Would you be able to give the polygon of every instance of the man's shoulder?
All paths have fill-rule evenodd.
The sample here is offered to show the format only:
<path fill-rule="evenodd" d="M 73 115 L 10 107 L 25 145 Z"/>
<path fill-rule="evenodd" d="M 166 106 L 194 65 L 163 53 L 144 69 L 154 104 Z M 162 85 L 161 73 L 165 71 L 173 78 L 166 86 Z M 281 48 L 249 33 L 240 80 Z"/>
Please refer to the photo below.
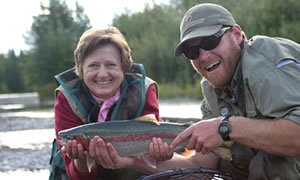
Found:
<path fill-rule="evenodd" d="M 258 53 L 269 59 L 276 60 L 281 60 L 285 58 L 292 58 L 300 54 L 299 50 L 300 46 L 299 44 L 291 40 L 285 38 L 279 37 L 271 37 L 259 35 L 255 35 L 257 36 L 253 36 L 250 40 L 246 41 L 246 50 L 252 49 L 250 51 L 254 53 Z"/>
<path fill-rule="evenodd" d="M 261 74 L 258 76 L 264 76 L 265 73 L 270 70 L 275 69 L 280 62 L 285 59 L 289 59 L 296 60 L 300 55 L 300 45 L 290 40 L 283 38 L 276 37 L 258 36 L 254 36 L 249 40 L 245 41 L 242 59 L 242 65 L 244 74 L 248 72 L 252 75 L 254 71 Z"/>

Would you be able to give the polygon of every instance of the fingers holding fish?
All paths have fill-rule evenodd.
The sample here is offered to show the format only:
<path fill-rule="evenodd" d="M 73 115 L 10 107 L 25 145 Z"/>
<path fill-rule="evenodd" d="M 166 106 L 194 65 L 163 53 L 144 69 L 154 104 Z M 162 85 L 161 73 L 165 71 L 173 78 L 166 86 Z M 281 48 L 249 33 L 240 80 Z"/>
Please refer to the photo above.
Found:
<path fill-rule="evenodd" d="M 217 130 L 218 129 L 219 121 L 218 119 L 214 119 L 210 120 L 204 120 L 194 124 L 190 127 L 194 130 L 191 132 L 191 136 L 186 146 L 189 150 L 194 148 L 197 152 L 202 152 L 200 153 L 205 154 L 219 146 L 223 144 L 223 141 L 219 134 Z"/>
<path fill-rule="evenodd" d="M 89 156 L 93 159 L 94 159 L 98 162 L 95 150 L 95 139 L 94 138 L 90 140 L 89 149 Z"/>
<path fill-rule="evenodd" d="M 195 148 L 196 152 L 202 152 L 203 146 L 203 142 L 196 141 L 198 142 L 195 144 Z"/>
<path fill-rule="evenodd" d="M 193 133 L 189 140 L 187 144 L 186 143 L 186 147 L 190 150 L 196 149 L 197 152 L 196 145 L 198 141 L 198 139 Z M 201 152 L 202 146 L 203 143 L 199 142 L 199 147 L 198 147 L 200 150 Z"/>
<path fill-rule="evenodd" d="M 112 163 L 108 166 L 105 168 L 115 169 L 127 167 L 133 166 L 135 159 L 131 157 L 121 157 L 118 152 L 111 143 L 107 143 L 106 145 L 109 155 L 111 159 L 110 159 Z"/>
<path fill-rule="evenodd" d="M 66 145 L 63 150 L 69 158 L 74 159 L 80 159 L 85 158 L 85 153 L 82 145 L 75 140 L 71 140 L 73 141 L 68 141 Z"/>
<path fill-rule="evenodd" d="M 104 168 L 113 169 L 121 168 L 122 164 L 122 159 L 119 155 L 115 148 L 110 143 L 106 144 L 103 139 L 96 136 L 91 141 L 91 147 L 90 151 L 91 151 L 90 155 L 95 159 L 97 163 L 104 167 Z"/>
<path fill-rule="evenodd" d="M 99 164 L 101 165 L 101 161 L 99 159 L 102 157 L 98 157 L 97 154 L 98 152 L 99 155 L 99 152 L 97 151 L 100 151 L 96 149 L 99 148 L 96 146 L 98 146 L 96 142 L 97 141 L 97 137 L 94 138 L 90 140 L 89 149 L 89 156 L 93 159 Z"/>
<path fill-rule="evenodd" d="M 150 157 L 151 157 L 157 161 L 161 160 L 160 159 L 160 151 L 159 146 L 160 146 L 159 142 L 160 143 L 157 138 L 154 137 L 152 140 L 152 141 L 149 145 L 149 153 Z"/>
<path fill-rule="evenodd" d="M 160 151 L 165 153 L 162 154 L 164 154 L 162 159 L 161 160 L 163 161 L 171 159 L 173 156 L 173 152 L 169 145 L 169 143 L 168 145 L 165 141 L 163 144 L 163 150 Z"/>
<path fill-rule="evenodd" d="M 115 149 L 112 144 L 109 143 L 108 142 L 107 147 L 110 153 L 111 159 L 113 163 L 112 169 L 122 168 L 121 167 L 120 158 L 121 160 L 121 158 L 118 153 Z"/>
<path fill-rule="evenodd" d="M 182 142 L 192 134 L 194 129 L 194 125 L 192 125 L 185 130 L 178 134 L 176 138 L 171 142 L 170 147 L 173 149 L 174 148 Z"/>
<path fill-rule="evenodd" d="M 198 137 L 196 144 L 195 143 L 195 148 L 196 152 L 201 152 L 203 154 L 207 154 L 211 150 L 214 148 L 212 148 L 210 144 L 209 146 L 209 142 L 204 142 L 203 139 L 199 138 Z"/>
<path fill-rule="evenodd" d="M 156 138 L 154 137 L 149 145 L 149 153 L 150 157 L 151 157 L 157 161 L 162 161 L 171 159 L 173 155 L 173 151 L 172 150 L 167 143 L 164 143 L 161 138 Z"/>
<path fill-rule="evenodd" d="M 109 150 L 110 154 L 111 157 L 114 164 L 114 169 L 118 168 L 133 167 L 136 165 L 136 162 L 140 161 L 140 162 L 144 160 L 140 157 L 124 157 L 120 156 L 118 152 L 114 147 L 112 144 L 108 143 L 107 146 Z"/>
<path fill-rule="evenodd" d="M 113 167 L 113 163 L 112 161 L 106 145 L 104 141 L 100 138 L 97 136 L 96 136 L 91 140 L 90 145 L 90 156 L 94 159 L 101 165 L 105 168 L 111 168 Z"/>
<path fill-rule="evenodd" d="M 77 155 L 78 154 L 77 149 L 77 145 L 76 140 L 71 140 L 73 141 L 68 141 L 66 145 L 66 153 L 68 157 L 72 159 L 76 159 L 78 158 Z"/>
<path fill-rule="evenodd" d="M 160 156 L 160 150 L 159 146 L 162 144 L 158 144 L 162 142 L 158 140 L 159 139 L 154 137 L 152 140 L 152 141 L 149 146 L 149 153 L 150 157 L 151 157 L 157 161 L 160 161 L 161 157 Z"/>

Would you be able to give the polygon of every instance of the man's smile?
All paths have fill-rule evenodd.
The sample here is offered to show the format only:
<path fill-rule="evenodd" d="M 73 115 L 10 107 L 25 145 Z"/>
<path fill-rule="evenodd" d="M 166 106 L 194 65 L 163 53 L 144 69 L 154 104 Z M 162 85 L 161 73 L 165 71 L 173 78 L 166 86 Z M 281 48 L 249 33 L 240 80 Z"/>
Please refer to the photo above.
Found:
<path fill-rule="evenodd" d="M 208 71 L 209 72 L 210 72 L 214 70 L 220 65 L 220 61 L 217 61 L 205 67 L 204 69 Z"/>

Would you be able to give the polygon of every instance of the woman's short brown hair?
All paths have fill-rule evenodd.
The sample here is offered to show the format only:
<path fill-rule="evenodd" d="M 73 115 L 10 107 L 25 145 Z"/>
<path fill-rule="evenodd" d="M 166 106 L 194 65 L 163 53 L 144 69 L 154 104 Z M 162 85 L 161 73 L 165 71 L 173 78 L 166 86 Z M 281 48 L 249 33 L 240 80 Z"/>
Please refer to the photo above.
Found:
<path fill-rule="evenodd" d="M 110 28 L 102 29 L 96 29 L 92 28 L 84 32 L 80 38 L 80 39 L 74 52 L 75 69 L 75 73 L 79 76 L 82 77 L 83 71 L 83 64 L 86 57 L 96 49 L 101 46 L 109 44 L 111 44 L 115 45 L 118 49 L 120 53 L 121 57 L 121 63 L 123 72 L 126 73 L 130 68 L 133 62 L 131 55 L 131 50 L 125 38 L 119 30 L 115 27 L 108 27 Z"/>

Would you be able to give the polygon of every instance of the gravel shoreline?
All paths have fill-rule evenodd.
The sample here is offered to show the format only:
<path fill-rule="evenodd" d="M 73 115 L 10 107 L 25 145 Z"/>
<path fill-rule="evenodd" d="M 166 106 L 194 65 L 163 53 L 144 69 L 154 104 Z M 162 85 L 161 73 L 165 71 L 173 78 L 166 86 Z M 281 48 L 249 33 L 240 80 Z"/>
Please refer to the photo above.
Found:
<path fill-rule="evenodd" d="M 0 131 L 0 179 L 20 179 L 26 177 L 33 177 L 33 179 L 48 179 L 49 174 L 49 170 L 48 170 L 52 144 L 54 136 L 54 114 L 52 109 L 48 109 L 44 110 L 25 110 L 10 112 L 0 112 L 0 124 L 1 122 Z"/>

